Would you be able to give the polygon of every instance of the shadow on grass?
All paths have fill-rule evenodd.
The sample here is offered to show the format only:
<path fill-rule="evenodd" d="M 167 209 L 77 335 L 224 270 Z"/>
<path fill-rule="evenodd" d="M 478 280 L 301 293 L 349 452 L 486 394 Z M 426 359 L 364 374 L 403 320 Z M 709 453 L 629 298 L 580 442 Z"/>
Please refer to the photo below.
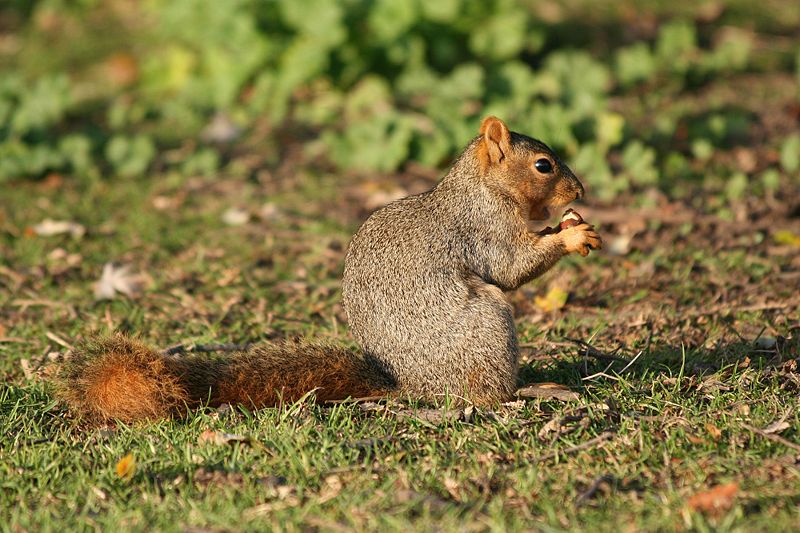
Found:
<path fill-rule="evenodd" d="M 778 337 L 748 342 L 719 343 L 711 348 L 685 348 L 663 344 L 654 344 L 639 352 L 626 356 L 601 352 L 595 349 L 578 348 L 577 355 L 535 361 L 521 366 L 519 384 L 549 382 L 572 386 L 583 386 L 592 379 L 609 376 L 613 379 L 623 377 L 626 381 L 651 380 L 658 375 L 667 378 L 692 376 L 702 378 L 718 373 L 729 374 L 747 368 L 762 371 L 777 369 L 793 360 L 797 360 L 800 353 L 800 339 Z"/>

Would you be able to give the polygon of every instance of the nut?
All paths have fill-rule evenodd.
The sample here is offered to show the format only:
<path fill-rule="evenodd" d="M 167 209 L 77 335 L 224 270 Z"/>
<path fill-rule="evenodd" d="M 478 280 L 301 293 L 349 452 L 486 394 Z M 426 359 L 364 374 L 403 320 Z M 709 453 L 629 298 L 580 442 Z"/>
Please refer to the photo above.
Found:
<path fill-rule="evenodd" d="M 584 222 L 580 214 L 576 211 L 572 209 L 568 209 L 562 216 L 560 224 L 559 223 L 560 231 L 580 224 Z"/>

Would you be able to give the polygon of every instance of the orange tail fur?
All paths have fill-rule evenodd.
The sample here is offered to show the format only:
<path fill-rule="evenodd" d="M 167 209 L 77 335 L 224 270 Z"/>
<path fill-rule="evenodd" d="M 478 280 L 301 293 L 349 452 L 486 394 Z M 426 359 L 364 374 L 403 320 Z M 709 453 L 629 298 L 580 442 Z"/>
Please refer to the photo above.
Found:
<path fill-rule="evenodd" d="M 290 403 L 315 390 L 317 400 L 322 401 L 387 394 L 396 388 L 394 380 L 377 361 L 353 351 L 342 348 L 317 344 L 286 342 L 254 348 L 219 358 L 197 356 L 167 356 L 136 340 L 118 334 L 114 336 L 90 340 L 79 348 L 61 371 L 58 381 L 58 394 L 78 416 L 93 420 L 118 420 L 129 422 L 146 419 L 157 419 L 185 414 L 188 409 L 202 405 L 218 406 L 224 403 L 255 408 L 274 406 L 282 401 Z"/>

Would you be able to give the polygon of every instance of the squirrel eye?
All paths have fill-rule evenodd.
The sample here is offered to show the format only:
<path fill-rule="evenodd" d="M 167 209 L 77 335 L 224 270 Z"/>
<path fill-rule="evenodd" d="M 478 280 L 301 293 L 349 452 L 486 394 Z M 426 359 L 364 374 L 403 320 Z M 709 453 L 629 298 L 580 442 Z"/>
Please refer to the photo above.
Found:
<path fill-rule="evenodd" d="M 535 161 L 534 165 L 537 171 L 545 174 L 553 172 L 552 164 L 548 159 L 542 158 Z"/>

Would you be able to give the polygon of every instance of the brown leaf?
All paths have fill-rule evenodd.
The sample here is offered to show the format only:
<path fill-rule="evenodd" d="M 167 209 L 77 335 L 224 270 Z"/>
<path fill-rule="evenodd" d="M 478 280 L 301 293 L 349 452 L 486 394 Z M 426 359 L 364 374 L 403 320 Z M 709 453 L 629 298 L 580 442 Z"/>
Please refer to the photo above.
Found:
<path fill-rule="evenodd" d="M 560 384 L 545 382 L 547 383 L 537 383 L 528 385 L 517 390 L 517 396 L 521 398 L 529 398 L 552 399 L 563 401 L 567 401 L 579 399 L 580 395 L 572 390 L 568 387 Z"/>
<path fill-rule="evenodd" d="M 706 423 L 705 428 L 708 433 L 714 441 L 718 441 L 722 434 L 722 431 L 713 424 L 711 423 Z"/>
<path fill-rule="evenodd" d="M 251 444 L 252 440 L 250 437 L 246 436 L 215 431 L 210 429 L 207 429 L 201 433 L 198 439 L 199 444 L 205 444 L 224 445 L 239 442 L 246 444 Z"/>
<path fill-rule="evenodd" d="M 202 488 L 206 488 L 212 485 L 217 486 L 231 486 L 238 487 L 244 485 L 244 476 L 239 472 L 231 472 L 220 469 L 208 469 L 201 467 L 196 470 L 193 477 L 194 483 Z"/>
<path fill-rule="evenodd" d="M 320 491 L 319 498 L 319 503 L 324 503 L 338 496 L 343 487 L 341 479 L 336 475 L 330 475 L 325 478 L 324 483 Z"/>
<path fill-rule="evenodd" d="M 445 488 L 452 498 L 456 501 L 461 501 L 461 489 L 458 483 L 455 479 L 449 477 L 445 477 L 443 481 Z"/>
<path fill-rule="evenodd" d="M 690 497 L 687 503 L 691 510 L 714 516 L 718 516 L 729 510 L 733 505 L 739 490 L 739 485 L 735 482 L 716 486 L 706 491 L 697 493 Z"/>
<path fill-rule="evenodd" d="M 138 62 L 134 56 L 126 53 L 116 53 L 107 59 L 105 65 L 106 70 L 109 80 L 114 84 L 121 87 L 130 85 L 137 81 L 139 74 Z"/>

